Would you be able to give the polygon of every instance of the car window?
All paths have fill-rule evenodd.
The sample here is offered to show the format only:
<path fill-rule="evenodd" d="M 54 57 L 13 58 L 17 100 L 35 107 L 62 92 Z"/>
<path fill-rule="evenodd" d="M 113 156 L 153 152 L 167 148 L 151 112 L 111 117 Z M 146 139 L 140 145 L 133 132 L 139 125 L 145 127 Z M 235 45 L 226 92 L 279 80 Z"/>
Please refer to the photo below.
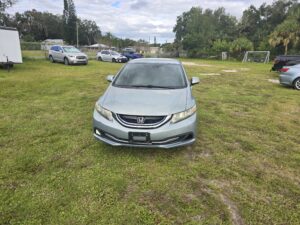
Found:
<path fill-rule="evenodd" d="M 79 50 L 76 48 L 72 46 L 68 47 L 63 47 L 64 52 L 69 53 L 81 53 L 80 50 Z"/>
<path fill-rule="evenodd" d="M 120 54 L 114 51 L 111 51 L 111 55 L 118 55 Z"/>
<path fill-rule="evenodd" d="M 127 87 L 147 87 L 151 88 L 155 87 L 168 88 L 181 88 L 186 87 L 186 81 L 184 73 L 181 65 L 175 64 L 170 64 L 148 63 L 133 63 L 131 64 L 127 64 L 119 74 L 116 78 L 113 84 L 114 86 Z"/>

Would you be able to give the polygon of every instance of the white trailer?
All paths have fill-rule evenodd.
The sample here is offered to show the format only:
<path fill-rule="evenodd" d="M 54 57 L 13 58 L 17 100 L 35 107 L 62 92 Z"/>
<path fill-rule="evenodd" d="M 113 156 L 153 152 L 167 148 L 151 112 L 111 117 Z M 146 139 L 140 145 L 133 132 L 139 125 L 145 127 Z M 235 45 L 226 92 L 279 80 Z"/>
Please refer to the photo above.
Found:
<path fill-rule="evenodd" d="M 2 65 L 10 67 L 14 64 L 19 64 L 23 62 L 22 60 L 22 56 L 20 42 L 19 35 L 18 31 L 14 28 L 6 27 L 1 27 L 0 25 L 0 66 L 2 63 Z"/>

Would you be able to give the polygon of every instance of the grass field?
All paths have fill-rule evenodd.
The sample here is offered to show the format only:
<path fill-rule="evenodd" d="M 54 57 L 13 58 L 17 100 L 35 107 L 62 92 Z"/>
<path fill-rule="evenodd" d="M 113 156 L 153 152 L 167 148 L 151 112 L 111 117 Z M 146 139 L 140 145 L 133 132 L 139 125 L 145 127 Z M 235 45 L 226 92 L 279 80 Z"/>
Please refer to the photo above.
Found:
<path fill-rule="evenodd" d="M 52 64 L 42 59 L 28 59 L 34 54 L 29 52 L 23 65 L 17 65 L 10 73 L 0 69 L 0 224 L 200 224 L 300 224 L 300 141 L 299 136 L 300 92 L 269 82 L 268 79 L 278 79 L 278 74 L 269 72 L 270 65 L 184 59 L 188 76 L 199 76 L 202 83 L 192 89 L 198 105 L 198 137 L 194 146 L 169 150 L 136 148 L 116 148 L 95 141 L 92 135 L 92 113 L 95 102 L 108 85 L 105 79 L 106 75 L 116 73 L 122 65 L 93 61 L 87 66 L 65 66 L 61 64 Z"/>

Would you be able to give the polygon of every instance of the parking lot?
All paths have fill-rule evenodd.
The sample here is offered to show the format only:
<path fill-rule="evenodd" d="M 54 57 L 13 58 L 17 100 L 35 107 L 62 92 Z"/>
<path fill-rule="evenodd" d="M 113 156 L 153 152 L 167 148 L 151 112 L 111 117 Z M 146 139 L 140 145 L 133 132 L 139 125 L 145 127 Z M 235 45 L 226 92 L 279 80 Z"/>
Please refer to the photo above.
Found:
<path fill-rule="evenodd" d="M 62 64 L 52 64 L 33 52 L 25 52 L 24 64 L 15 66 L 10 72 L 0 69 L 0 152 L 0 224 L 12 223 L 39 224 L 183 224 L 300 224 L 300 164 L 299 117 L 300 109 L 299 92 L 270 81 L 279 79 L 276 72 L 269 72 L 271 64 L 246 63 L 203 60 L 182 59 L 188 75 L 200 77 L 201 81 L 199 85 L 192 87 L 198 105 L 198 134 L 196 142 L 193 146 L 169 150 L 138 148 L 116 148 L 95 141 L 92 135 L 92 114 L 95 102 L 109 84 L 105 79 L 108 74 L 116 74 L 123 64 L 103 62 L 91 60 L 87 66 L 66 66 Z"/>

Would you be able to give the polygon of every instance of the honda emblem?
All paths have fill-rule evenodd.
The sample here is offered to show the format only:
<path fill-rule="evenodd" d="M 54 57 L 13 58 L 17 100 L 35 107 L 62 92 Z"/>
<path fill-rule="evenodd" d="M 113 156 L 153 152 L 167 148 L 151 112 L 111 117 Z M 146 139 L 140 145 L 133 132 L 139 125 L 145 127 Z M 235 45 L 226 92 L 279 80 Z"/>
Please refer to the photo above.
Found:
<path fill-rule="evenodd" d="M 137 117 L 137 123 L 140 124 L 144 124 L 145 120 L 145 118 L 143 117 Z"/>

